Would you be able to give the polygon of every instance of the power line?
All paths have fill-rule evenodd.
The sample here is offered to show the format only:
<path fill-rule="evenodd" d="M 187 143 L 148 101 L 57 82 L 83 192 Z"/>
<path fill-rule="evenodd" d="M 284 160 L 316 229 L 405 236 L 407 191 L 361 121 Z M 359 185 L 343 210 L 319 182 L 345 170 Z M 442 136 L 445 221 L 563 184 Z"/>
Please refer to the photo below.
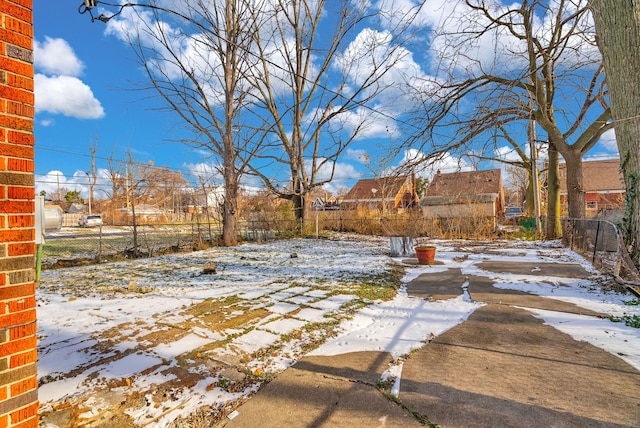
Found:
<path fill-rule="evenodd" d="M 49 147 L 36 144 L 34 147 L 38 150 L 48 151 L 68 155 L 86 158 L 91 158 L 90 154 L 57 148 Z M 163 165 L 158 165 L 154 164 L 152 168 L 177 172 L 188 178 L 195 181 L 201 179 L 202 177 L 192 172 L 187 168 L 180 169 Z M 149 163 L 133 161 L 131 162 L 121 159 L 114 159 L 107 157 L 96 155 L 96 159 L 108 162 L 113 162 L 119 164 L 129 164 L 136 167 L 145 168 L 149 167 Z M 333 177 L 337 181 L 356 180 L 361 179 L 378 178 L 375 174 L 368 172 L 366 174 L 347 176 Z M 282 186 L 291 182 L 290 178 L 284 179 L 274 180 Z M 79 177 L 74 175 L 58 174 L 66 179 L 73 179 Z M 49 173 L 38 173 L 34 173 L 42 177 L 46 177 Z M 36 180 L 37 183 L 51 183 L 43 180 Z M 74 183 L 80 185 L 84 185 L 81 183 Z M 108 170 L 108 168 L 97 168 L 104 169 Z"/>

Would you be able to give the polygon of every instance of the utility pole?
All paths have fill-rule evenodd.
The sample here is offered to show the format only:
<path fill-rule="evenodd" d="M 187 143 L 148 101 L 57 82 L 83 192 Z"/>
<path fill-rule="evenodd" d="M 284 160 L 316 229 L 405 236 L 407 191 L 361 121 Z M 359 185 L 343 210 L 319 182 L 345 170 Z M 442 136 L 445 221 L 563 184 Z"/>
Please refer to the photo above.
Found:
<path fill-rule="evenodd" d="M 88 194 L 88 214 L 91 215 L 92 213 L 92 188 L 91 177 L 89 173 L 90 172 L 85 172 L 88 178 L 88 189 L 89 187 Z"/>
<path fill-rule="evenodd" d="M 540 218 L 541 215 L 540 210 L 540 192 L 539 188 L 538 165 L 537 166 L 538 161 L 537 150 L 535 126 L 536 122 L 533 118 L 533 110 L 534 106 L 533 99 L 530 97 L 530 110 L 531 118 L 529 124 L 528 133 L 530 150 L 531 170 L 533 183 L 532 184 L 534 203 L 534 207 L 536 230 L 536 237 L 540 237 L 542 234 L 542 228 Z"/>

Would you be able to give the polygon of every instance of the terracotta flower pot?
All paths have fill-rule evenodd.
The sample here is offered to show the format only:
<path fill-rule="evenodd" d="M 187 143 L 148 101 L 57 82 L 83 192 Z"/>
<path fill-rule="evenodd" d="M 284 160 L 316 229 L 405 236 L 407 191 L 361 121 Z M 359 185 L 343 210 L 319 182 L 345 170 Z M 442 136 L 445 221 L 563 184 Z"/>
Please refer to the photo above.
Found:
<path fill-rule="evenodd" d="M 435 262 L 436 247 L 432 246 L 418 246 L 420 247 L 415 247 L 416 255 L 418 259 L 419 264 L 431 265 Z"/>

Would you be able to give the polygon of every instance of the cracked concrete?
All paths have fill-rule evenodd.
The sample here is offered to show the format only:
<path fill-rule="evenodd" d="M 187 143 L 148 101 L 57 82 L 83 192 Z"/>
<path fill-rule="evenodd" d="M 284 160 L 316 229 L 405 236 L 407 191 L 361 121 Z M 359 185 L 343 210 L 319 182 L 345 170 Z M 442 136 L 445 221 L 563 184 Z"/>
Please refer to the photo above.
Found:
<path fill-rule="evenodd" d="M 280 375 L 239 408 L 238 416 L 223 425 L 227 427 L 397 427 L 422 426 L 415 418 L 401 407 L 384 396 L 375 386 L 392 359 L 390 354 L 374 352 L 356 352 L 333 357 L 305 357 Z"/>

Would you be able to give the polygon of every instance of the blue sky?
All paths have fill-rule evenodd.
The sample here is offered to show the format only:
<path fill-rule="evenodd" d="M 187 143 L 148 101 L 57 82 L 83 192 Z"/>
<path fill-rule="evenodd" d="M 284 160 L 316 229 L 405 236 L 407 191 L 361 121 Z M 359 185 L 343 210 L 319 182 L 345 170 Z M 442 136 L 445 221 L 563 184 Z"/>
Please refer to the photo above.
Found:
<path fill-rule="evenodd" d="M 157 110 L 157 100 L 148 97 L 154 93 L 134 91 L 135 83 L 145 82 L 145 76 L 133 58 L 133 51 L 101 22 L 92 23 L 88 14 L 78 14 L 78 2 L 42 0 L 34 0 L 36 112 L 35 125 L 36 147 L 36 186 L 38 190 L 54 191 L 58 186 L 85 193 L 88 179 L 85 172 L 90 168 L 89 146 L 93 142 L 98 144 L 97 168 L 106 168 L 106 159 L 113 154 L 114 159 L 124 159 L 129 148 L 137 161 L 168 167 L 182 171 L 189 180 L 194 170 L 202 170 L 207 161 L 202 154 L 191 148 L 167 140 L 178 138 L 185 132 L 174 115 Z M 393 129 L 393 136 L 372 132 L 369 138 L 361 139 L 339 159 L 336 171 L 338 179 L 330 190 L 352 185 L 358 178 L 368 178 L 373 175 L 372 168 L 367 168 L 362 161 L 365 155 L 375 160 L 378 147 L 403 137 L 400 124 L 379 123 L 379 128 Z M 439 24 L 439 18 L 452 10 L 455 1 L 434 0 L 427 2 L 415 24 L 427 29 Z M 417 45 L 404 65 L 415 68 L 417 73 L 428 75 L 434 55 L 425 31 L 425 38 Z M 610 157 L 616 154 L 615 139 L 610 132 L 589 155 Z M 461 166 L 468 169 L 471 165 L 452 154 L 435 167 L 445 170 Z M 495 52 L 488 51 L 485 47 L 479 47 L 475 55 L 495 56 Z M 396 8 L 406 7 L 416 1 L 408 0 L 395 0 Z M 385 109 L 384 103 L 394 104 L 399 100 L 381 99 L 376 108 Z"/>
<path fill-rule="evenodd" d="M 198 162 L 197 157 L 181 146 L 164 142 L 175 130 L 175 119 L 166 113 L 148 110 L 155 105 L 143 100 L 144 94 L 132 92 L 131 81 L 139 81 L 143 77 L 132 59 L 130 48 L 114 38 L 105 35 L 105 24 L 98 22 L 92 23 L 87 15 L 79 15 L 76 3 L 34 0 L 34 11 L 36 82 L 36 116 L 35 125 L 36 147 L 36 175 L 43 176 L 55 170 L 63 173 L 61 179 L 70 191 L 77 184 L 81 185 L 83 172 L 90 169 L 89 147 L 92 141 L 98 143 L 97 167 L 106 167 L 105 159 L 113 152 L 116 159 L 123 159 L 130 147 L 134 156 L 141 161 L 153 160 L 156 165 L 164 165 L 183 170 L 185 162 Z M 42 182 L 51 180 L 39 176 L 38 186 L 51 188 Z"/>

